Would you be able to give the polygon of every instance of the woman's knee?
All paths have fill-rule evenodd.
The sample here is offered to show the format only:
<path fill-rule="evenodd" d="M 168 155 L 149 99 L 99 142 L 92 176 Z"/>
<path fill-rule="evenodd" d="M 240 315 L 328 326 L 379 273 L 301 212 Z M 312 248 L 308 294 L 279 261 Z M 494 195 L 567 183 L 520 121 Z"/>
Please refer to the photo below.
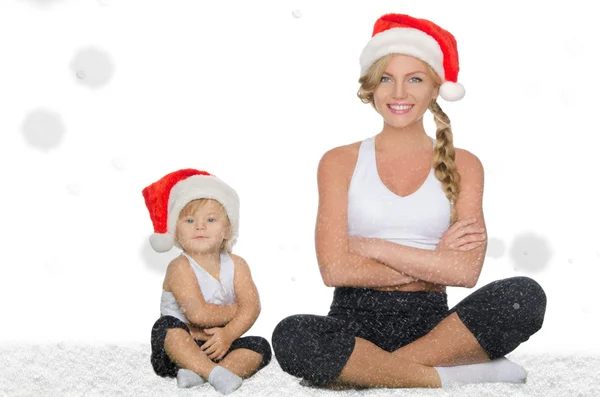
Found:
<path fill-rule="evenodd" d="M 545 311 L 546 303 L 547 300 L 545 292 L 540 284 L 532 278 L 524 276 L 516 276 L 505 280 L 510 283 L 509 288 L 511 291 L 511 295 L 517 297 L 526 297 L 531 302 L 535 304 Z"/>
<path fill-rule="evenodd" d="M 543 289 L 539 283 L 535 280 L 529 277 L 523 276 L 518 276 L 512 278 L 516 284 L 520 286 L 523 289 L 537 296 L 545 301 L 546 297 Z"/>
<path fill-rule="evenodd" d="M 531 319 L 533 323 L 533 327 L 536 331 L 540 329 L 543 323 L 546 311 L 547 297 L 541 285 L 536 281 L 528 277 L 521 277 L 519 281 L 523 294 L 533 304 L 530 305 Z"/>
<path fill-rule="evenodd" d="M 325 316 L 311 315 L 291 315 L 278 323 L 273 332 L 272 340 L 273 350 L 281 369 L 288 374 L 305 379 L 320 385 L 324 385 L 336 378 L 351 354 L 355 343 L 355 338 L 344 321 Z"/>
<path fill-rule="evenodd" d="M 523 322 L 528 333 L 532 334 L 536 332 L 541 328 L 545 316 L 547 299 L 544 291 L 540 284 L 532 278 L 524 276 L 518 276 L 503 280 L 507 288 L 506 295 L 512 305 L 513 310 L 521 314 L 519 317 Z"/>
<path fill-rule="evenodd" d="M 290 348 L 293 348 L 293 341 L 299 336 L 303 335 L 303 326 L 305 315 L 293 315 L 285 318 L 278 323 L 274 329 L 272 335 L 272 346 L 277 356 L 279 353 L 284 352 Z"/>

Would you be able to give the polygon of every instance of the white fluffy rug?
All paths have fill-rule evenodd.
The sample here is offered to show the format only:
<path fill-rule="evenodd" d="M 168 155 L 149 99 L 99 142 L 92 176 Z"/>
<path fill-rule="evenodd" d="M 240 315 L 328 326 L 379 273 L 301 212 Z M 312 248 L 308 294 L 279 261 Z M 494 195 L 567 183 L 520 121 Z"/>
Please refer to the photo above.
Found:
<path fill-rule="evenodd" d="M 174 380 L 161 378 L 155 375 L 149 362 L 150 346 L 142 344 L 131 346 L 108 345 L 104 346 L 80 345 L 59 343 L 50 345 L 0 345 L 0 396 L 34 396 L 55 397 L 132 396 L 222 396 L 207 384 L 191 389 L 178 389 Z M 575 397 L 600 396 L 600 357 L 576 355 L 538 355 L 513 353 L 507 357 L 525 367 L 528 372 L 528 382 L 522 385 L 496 384 L 466 385 L 449 389 L 375 389 L 334 391 L 301 386 L 298 379 L 283 372 L 274 358 L 268 366 L 242 384 L 231 396 L 283 397 L 292 396 L 334 396 L 338 397 L 355 396 L 478 396 L 535 396 L 552 397 L 556 396 Z"/>

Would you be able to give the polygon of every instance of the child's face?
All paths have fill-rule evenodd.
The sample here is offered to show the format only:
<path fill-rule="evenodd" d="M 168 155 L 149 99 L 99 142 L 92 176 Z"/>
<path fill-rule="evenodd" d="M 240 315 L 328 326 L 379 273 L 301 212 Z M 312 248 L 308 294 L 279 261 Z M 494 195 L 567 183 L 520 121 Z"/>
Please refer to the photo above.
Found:
<path fill-rule="evenodd" d="M 179 218 L 176 228 L 176 237 L 179 243 L 184 250 L 189 253 L 196 253 L 219 252 L 223 239 L 228 238 L 230 231 L 229 223 L 224 208 L 215 200 L 207 200 L 204 204 L 198 207 L 194 213 Z"/>

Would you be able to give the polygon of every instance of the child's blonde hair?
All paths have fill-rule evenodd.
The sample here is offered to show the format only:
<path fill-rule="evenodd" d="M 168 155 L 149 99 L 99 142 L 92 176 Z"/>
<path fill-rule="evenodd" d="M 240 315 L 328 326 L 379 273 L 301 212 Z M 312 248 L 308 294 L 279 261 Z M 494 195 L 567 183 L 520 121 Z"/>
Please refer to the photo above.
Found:
<path fill-rule="evenodd" d="M 432 112 L 437 128 L 436 134 L 437 144 L 434 150 L 433 162 L 434 172 L 437 179 L 442 183 L 443 189 L 447 198 L 451 204 L 451 214 L 450 225 L 454 224 L 457 217 L 456 210 L 454 205 L 460 193 L 460 175 L 456 169 L 455 160 L 455 149 L 453 145 L 453 135 L 449 118 L 442 110 L 438 103 L 433 99 L 429 106 L 429 110 Z M 373 94 L 376 89 L 379 85 L 381 78 L 389 62 L 395 54 L 389 54 L 379 59 L 372 64 L 368 72 L 359 79 L 360 86 L 357 95 L 363 103 L 369 103 L 375 109 Z M 434 81 L 437 89 L 442 83 L 440 76 L 426 63 L 428 74 Z"/>
<path fill-rule="evenodd" d="M 202 199 L 197 199 L 193 200 L 186 204 L 182 210 L 181 209 L 179 216 L 179 220 L 187 216 L 193 215 L 197 210 L 205 205 L 209 201 L 215 201 L 219 206 L 225 215 L 227 222 L 227 226 L 231 225 L 227 212 L 223 206 L 217 200 L 205 198 L 200 198 Z M 223 239 L 220 248 L 220 252 L 224 252 L 228 239 Z"/>

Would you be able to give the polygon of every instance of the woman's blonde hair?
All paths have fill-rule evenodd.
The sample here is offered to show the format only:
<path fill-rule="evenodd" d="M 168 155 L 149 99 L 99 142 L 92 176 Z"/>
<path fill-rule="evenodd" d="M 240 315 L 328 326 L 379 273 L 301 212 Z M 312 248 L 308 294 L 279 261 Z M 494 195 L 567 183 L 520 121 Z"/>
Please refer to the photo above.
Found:
<path fill-rule="evenodd" d="M 179 220 L 185 217 L 193 214 L 200 208 L 205 205 L 208 201 L 213 199 L 202 198 L 193 200 L 186 204 L 179 214 Z M 223 211 L 224 214 L 227 221 L 227 226 L 230 226 L 230 222 L 229 218 L 225 209 L 217 200 L 213 200 L 217 202 Z M 224 252 L 226 244 L 229 239 L 223 239 L 220 248 L 220 252 Z"/>
<path fill-rule="evenodd" d="M 429 104 L 429 109 L 432 113 L 437 127 L 436 132 L 437 145 L 434 150 L 433 161 L 434 172 L 437 179 L 441 182 L 445 194 L 451 205 L 451 216 L 450 225 L 455 223 L 457 215 L 454 203 L 456 202 L 460 192 L 460 175 L 456 169 L 455 160 L 455 149 L 453 145 L 453 135 L 449 118 L 443 111 L 435 99 Z M 372 65 L 366 74 L 359 79 L 360 86 L 357 95 L 363 103 L 370 103 L 373 108 L 376 109 L 374 104 L 373 93 L 379 85 L 381 78 L 389 62 L 395 54 L 389 54 L 379 59 Z M 428 74 L 434 81 L 437 88 L 442 84 L 440 76 L 427 64 L 428 70 Z"/>

